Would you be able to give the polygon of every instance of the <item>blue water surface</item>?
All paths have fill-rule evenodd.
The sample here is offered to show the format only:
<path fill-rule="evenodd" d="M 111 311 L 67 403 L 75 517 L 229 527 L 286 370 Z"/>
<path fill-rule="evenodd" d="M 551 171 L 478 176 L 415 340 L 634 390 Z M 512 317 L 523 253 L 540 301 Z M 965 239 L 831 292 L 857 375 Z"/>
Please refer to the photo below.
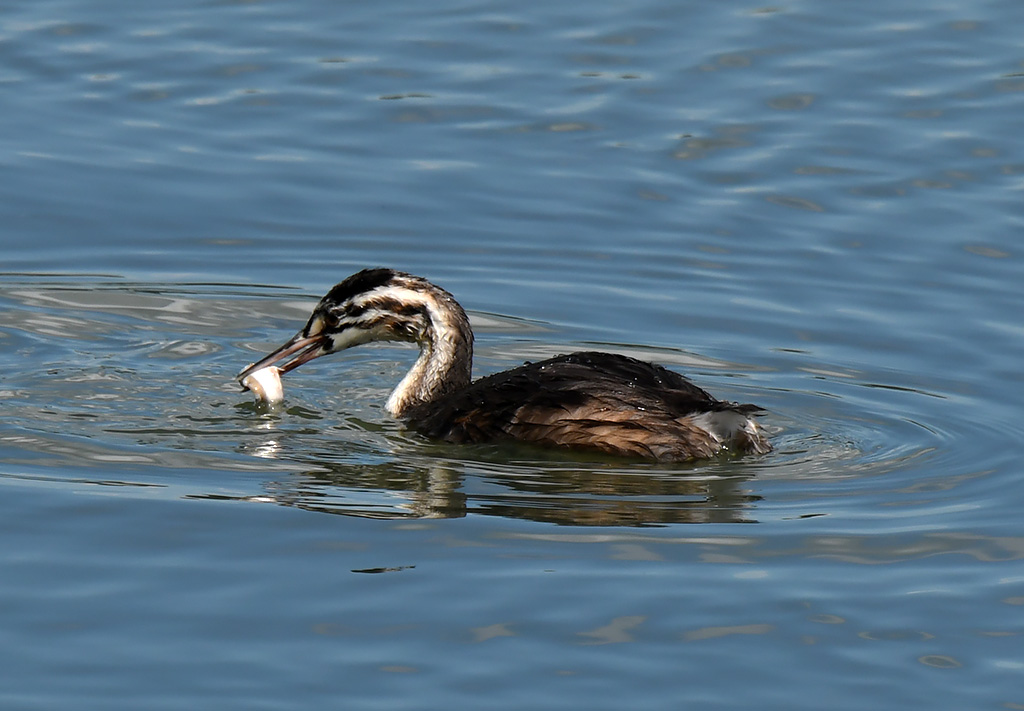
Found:
<path fill-rule="evenodd" d="M 251 1 L 108 2 L 37 0 L 0 8 L 0 658 L 0 705 L 5 709 L 579 708 L 1024 709 L 1024 547 L 1020 458 L 1024 305 L 1021 230 L 1024 223 L 1024 4 L 1003 0 L 929 5 L 900 0 L 848 3 L 638 2 L 552 3 Z M 287 377 L 284 407 L 261 410 L 232 380 L 237 370 L 294 334 L 321 293 L 355 270 L 380 264 L 422 274 L 455 294 L 474 321 L 477 376 L 572 349 L 604 349 L 653 360 L 686 374 L 721 398 L 761 404 L 775 453 L 670 466 L 501 447 L 430 443 L 389 418 L 382 405 L 416 354 L 402 345 L 371 345 L 312 363 Z"/>

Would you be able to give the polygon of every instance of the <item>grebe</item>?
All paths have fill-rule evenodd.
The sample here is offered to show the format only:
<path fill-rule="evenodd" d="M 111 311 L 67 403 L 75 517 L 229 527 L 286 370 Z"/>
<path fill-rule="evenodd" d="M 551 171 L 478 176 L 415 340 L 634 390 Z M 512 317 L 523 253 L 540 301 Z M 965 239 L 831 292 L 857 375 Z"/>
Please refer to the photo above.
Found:
<path fill-rule="evenodd" d="M 755 405 L 719 401 L 681 375 L 663 367 L 626 356 L 599 352 L 582 352 L 558 356 L 471 381 L 473 335 L 467 314 L 450 293 L 422 278 L 385 268 L 362 270 L 334 286 L 315 307 L 305 327 L 284 345 L 238 373 L 238 381 L 278 362 L 282 374 L 318 357 L 371 341 L 408 341 L 417 343 L 422 352 L 386 402 L 387 411 L 427 436 L 455 443 L 513 440 L 665 461 L 682 461 L 713 456 L 724 450 L 763 454 L 773 449 L 752 415 L 763 410 Z"/>

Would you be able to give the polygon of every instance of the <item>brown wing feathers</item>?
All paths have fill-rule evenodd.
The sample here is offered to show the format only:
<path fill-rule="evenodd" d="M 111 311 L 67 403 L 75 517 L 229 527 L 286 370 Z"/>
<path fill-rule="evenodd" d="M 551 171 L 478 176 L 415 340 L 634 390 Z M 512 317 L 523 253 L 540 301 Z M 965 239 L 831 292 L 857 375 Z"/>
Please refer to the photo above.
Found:
<path fill-rule="evenodd" d="M 467 389 L 411 414 L 410 423 L 422 433 L 456 443 L 479 442 L 508 438 L 541 444 L 593 449 L 610 454 L 675 459 L 712 456 L 720 447 L 713 437 L 689 421 L 689 416 L 703 412 L 750 407 L 720 402 L 676 372 L 636 359 L 605 353 L 577 353 L 530 364 L 478 380 Z"/>

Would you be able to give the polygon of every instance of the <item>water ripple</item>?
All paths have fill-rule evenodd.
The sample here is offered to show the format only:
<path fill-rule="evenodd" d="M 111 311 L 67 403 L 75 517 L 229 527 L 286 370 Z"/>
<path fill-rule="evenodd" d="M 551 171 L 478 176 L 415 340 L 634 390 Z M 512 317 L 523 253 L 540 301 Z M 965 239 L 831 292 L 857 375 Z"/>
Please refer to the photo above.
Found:
<path fill-rule="evenodd" d="M 267 349 L 304 318 L 308 300 L 235 298 L 200 291 L 123 285 L 99 290 L 56 287 L 10 289 L 5 320 L 8 335 L 26 337 L 21 358 L 5 379 L 5 462 L 25 468 L 67 467 L 70 481 L 82 481 L 84 472 L 115 462 L 147 470 L 157 486 L 179 468 L 291 472 L 253 492 L 247 484 L 232 497 L 264 496 L 288 506 L 377 518 L 459 516 L 473 513 L 577 525 L 659 525 L 684 522 L 753 522 L 776 516 L 844 515 L 852 495 L 879 507 L 908 506 L 922 515 L 948 505 L 984 475 L 979 444 L 1012 433 L 1003 425 L 948 416 L 965 401 L 948 382 L 917 376 L 903 386 L 897 373 L 872 373 L 824 362 L 801 364 L 786 375 L 672 349 L 588 343 L 576 347 L 604 347 L 674 366 L 729 398 L 760 403 L 770 411 L 764 420 L 777 448 L 771 456 L 722 459 L 674 466 L 619 461 L 512 446 L 455 447 L 427 442 L 386 418 L 380 405 L 413 357 L 408 348 L 367 349 L 346 354 L 340 362 L 310 366 L 293 384 L 284 411 L 262 412 L 230 382 L 238 364 Z M 493 346 L 480 348 L 483 366 L 493 370 L 567 350 L 535 339 L 549 328 L 531 322 L 483 314 L 473 317 L 483 341 L 498 339 Z M 269 329 L 264 343 L 225 339 L 259 318 L 281 327 Z M 796 481 L 802 491 L 796 504 L 788 499 Z M 333 383 L 339 368 L 346 373 L 342 388 Z M 761 387 L 772 380 L 787 387 Z"/>

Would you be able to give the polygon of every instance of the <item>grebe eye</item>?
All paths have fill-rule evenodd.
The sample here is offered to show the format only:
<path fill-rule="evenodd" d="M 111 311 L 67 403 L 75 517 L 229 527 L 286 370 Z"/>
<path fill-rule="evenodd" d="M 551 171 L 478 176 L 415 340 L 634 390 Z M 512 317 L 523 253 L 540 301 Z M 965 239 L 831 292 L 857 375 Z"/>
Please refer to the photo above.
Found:
<path fill-rule="evenodd" d="M 327 312 L 323 317 L 323 322 L 326 328 L 331 329 L 336 329 L 339 325 L 340 321 L 340 317 L 335 313 L 331 312 Z"/>

